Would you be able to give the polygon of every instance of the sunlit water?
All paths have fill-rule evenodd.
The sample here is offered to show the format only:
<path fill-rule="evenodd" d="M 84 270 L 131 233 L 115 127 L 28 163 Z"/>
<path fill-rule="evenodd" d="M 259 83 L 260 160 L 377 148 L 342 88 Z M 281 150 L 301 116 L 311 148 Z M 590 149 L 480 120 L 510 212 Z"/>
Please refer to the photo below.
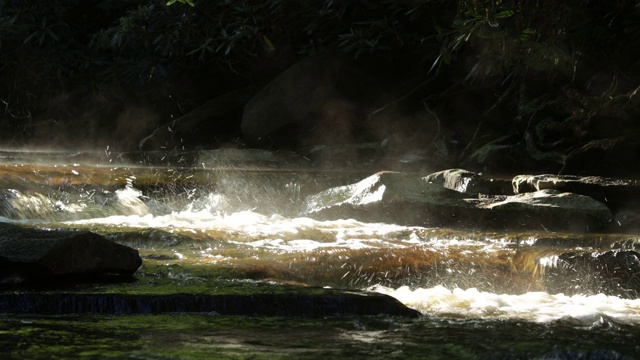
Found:
<path fill-rule="evenodd" d="M 225 203 L 215 196 L 211 196 L 212 207 L 202 210 L 189 209 L 165 215 L 120 215 L 68 222 L 68 224 L 100 224 L 197 232 L 223 234 L 229 246 L 238 245 L 275 253 L 313 253 L 321 249 L 330 249 L 337 253 L 354 253 L 358 250 L 369 249 L 416 249 L 445 252 L 451 248 L 469 251 L 493 253 L 503 250 L 500 240 L 488 241 L 476 241 L 469 239 L 442 239 L 431 237 L 429 229 L 413 228 L 377 223 L 362 223 L 354 220 L 318 221 L 307 218 L 287 218 L 277 215 L 265 215 L 249 211 L 226 214 L 219 204 Z M 608 321 L 624 324 L 640 324 L 640 299 L 623 299 L 602 294 L 590 295 L 576 295 L 552 294 L 537 291 L 520 294 L 503 294 L 480 291 L 475 288 L 446 287 L 439 285 L 429 288 L 411 288 L 407 286 L 392 288 L 373 284 L 368 289 L 393 296 L 408 306 L 425 314 L 448 317 L 495 319 L 517 319 L 544 323 L 559 320 L 577 326 L 592 326 Z M 216 251 L 208 250 L 199 255 L 213 255 Z"/>
<path fill-rule="evenodd" d="M 288 281 L 317 286 L 358 288 L 388 294 L 428 317 L 456 320 L 461 319 L 489 321 L 523 321 L 538 324 L 558 324 L 578 328 L 593 328 L 618 325 L 640 327 L 640 299 L 602 293 L 580 273 L 566 283 L 585 282 L 560 291 L 549 291 L 547 276 L 563 266 L 557 262 L 558 254 L 570 247 L 543 246 L 540 237 L 553 238 L 554 234 L 501 234 L 486 232 L 401 226 L 390 224 L 360 222 L 352 219 L 321 221 L 299 216 L 305 189 L 323 188 L 317 182 L 311 187 L 294 179 L 273 184 L 261 177 L 263 183 L 255 183 L 255 173 L 229 175 L 207 170 L 180 172 L 169 170 L 75 166 L 53 167 L 11 165 L 0 166 L 0 221 L 28 224 L 44 228 L 81 228 L 112 235 L 114 240 L 138 247 L 143 257 L 169 253 L 168 262 L 207 265 L 228 264 L 262 269 L 268 281 Z M 589 249 L 592 243 L 605 248 L 614 248 L 623 243 L 635 250 L 637 236 L 596 236 L 576 235 L 579 250 Z M 149 229 L 145 239 L 133 241 L 121 234 Z M 153 176 L 164 179 L 153 185 Z"/>

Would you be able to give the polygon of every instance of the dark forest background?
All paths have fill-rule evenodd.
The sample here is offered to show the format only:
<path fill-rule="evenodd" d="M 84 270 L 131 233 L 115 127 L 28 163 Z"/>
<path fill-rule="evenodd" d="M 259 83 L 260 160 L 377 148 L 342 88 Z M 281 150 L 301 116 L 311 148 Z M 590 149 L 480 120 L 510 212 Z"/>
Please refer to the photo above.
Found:
<path fill-rule="evenodd" d="M 287 136 L 304 137 L 304 133 L 289 131 L 261 142 L 246 136 L 241 124 L 245 102 L 292 65 L 319 54 L 332 53 L 349 59 L 379 89 L 376 104 L 361 116 L 364 122 L 390 109 L 384 122 L 402 121 L 406 137 L 395 142 L 412 145 L 398 150 L 441 156 L 445 165 L 474 167 L 488 170 L 523 167 L 560 172 L 634 176 L 639 174 L 640 95 L 640 6 L 637 1 L 465 0 L 452 1 L 280 0 L 129 0 L 0 0 L 0 142 L 5 146 L 58 146 L 67 148 L 99 149 L 107 146 L 121 151 L 214 148 L 230 146 L 297 149 L 318 143 L 284 141 Z M 349 141 L 390 143 L 394 134 L 357 132 Z M 210 116 L 220 118 L 207 126 L 204 105 L 216 99 L 231 106 Z M 179 142 L 143 141 L 165 127 L 168 132 L 182 131 Z M 199 111 L 199 116 L 179 129 L 175 121 Z"/>

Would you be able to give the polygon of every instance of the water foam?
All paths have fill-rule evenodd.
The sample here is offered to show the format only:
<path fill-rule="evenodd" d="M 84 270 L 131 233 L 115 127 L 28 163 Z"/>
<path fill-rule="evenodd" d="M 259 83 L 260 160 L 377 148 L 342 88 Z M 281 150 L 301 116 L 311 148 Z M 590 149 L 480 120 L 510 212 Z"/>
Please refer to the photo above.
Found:
<path fill-rule="evenodd" d="M 640 299 L 623 299 L 618 297 L 601 294 L 589 296 L 581 295 L 568 296 L 563 294 L 550 294 L 543 292 L 531 292 L 519 295 L 497 294 L 489 292 L 481 292 L 474 288 L 464 290 L 459 288 L 450 289 L 440 286 L 425 289 L 421 288 L 413 290 L 406 286 L 395 289 L 379 286 L 374 286 L 368 290 L 393 296 L 404 304 L 421 312 L 426 315 L 469 318 L 523 320 L 541 323 L 560 321 L 576 326 L 591 327 L 606 322 L 634 325 L 640 324 Z"/>
<path fill-rule="evenodd" d="M 309 251 L 327 247 L 340 247 L 352 249 L 359 249 L 373 247 L 406 247 L 413 246 L 420 241 L 414 230 L 405 226 L 377 223 L 365 223 L 350 219 L 329 221 L 320 221 L 305 217 L 287 218 L 277 214 L 271 215 L 264 215 L 250 210 L 226 213 L 218 207 L 190 206 L 185 209 L 162 215 L 146 214 L 115 215 L 97 218 L 66 221 L 67 225 L 107 225 L 127 228 L 149 228 L 218 234 L 223 234 L 230 243 L 236 243 L 257 248 L 286 251 Z"/>

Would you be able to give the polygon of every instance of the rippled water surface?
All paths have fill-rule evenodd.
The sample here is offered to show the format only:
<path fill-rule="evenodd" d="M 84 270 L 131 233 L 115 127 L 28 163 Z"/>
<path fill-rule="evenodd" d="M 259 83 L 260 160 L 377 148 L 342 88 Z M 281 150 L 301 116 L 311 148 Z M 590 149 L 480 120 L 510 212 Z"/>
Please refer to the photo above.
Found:
<path fill-rule="evenodd" d="M 281 357 L 304 358 L 494 358 L 611 359 L 636 358 L 640 352 L 636 339 L 640 333 L 640 299 L 622 283 L 593 277 L 588 268 L 569 268 L 558 259 L 562 253 L 636 249 L 639 236 L 626 234 L 495 233 L 478 229 L 451 229 L 412 227 L 352 220 L 319 221 L 299 216 L 304 197 L 332 186 L 354 183 L 370 174 L 338 172 L 304 172 L 282 169 L 215 167 L 201 161 L 199 167 L 159 167 L 125 164 L 117 161 L 61 154 L 53 165 L 13 153 L 0 158 L 0 220 L 44 228 L 88 229 L 139 249 L 146 265 L 170 270 L 174 279 L 193 277 L 192 269 L 202 272 L 231 268 L 238 279 L 314 286 L 364 289 L 389 294 L 424 315 L 414 320 L 383 317 L 310 319 L 282 318 L 236 318 L 206 314 L 103 317 L 95 316 L 13 316 L 0 319 L 0 346 L 18 358 L 43 357 L 46 352 L 60 356 L 159 358 L 204 358 L 213 352 L 227 358 L 266 358 Z"/>

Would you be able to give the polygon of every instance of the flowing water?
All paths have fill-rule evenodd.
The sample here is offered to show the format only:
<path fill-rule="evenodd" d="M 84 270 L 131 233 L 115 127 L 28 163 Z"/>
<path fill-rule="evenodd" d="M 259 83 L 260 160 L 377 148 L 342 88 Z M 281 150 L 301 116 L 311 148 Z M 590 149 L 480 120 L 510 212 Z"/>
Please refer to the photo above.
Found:
<path fill-rule="evenodd" d="M 640 274 L 603 275 L 602 267 L 568 263 L 562 254 L 594 256 L 607 251 L 637 251 L 640 236 L 631 234 L 581 234 L 538 232 L 500 233 L 475 229 L 422 228 L 351 220 L 319 221 L 299 216 L 305 196 L 336 186 L 357 182 L 374 171 L 310 170 L 289 169 L 268 163 L 239 167 L 237 163 L 214 161 L 199 154 L 174 155 L 171 162 L 153 154 L 117 155 L 106 150 L 104 154 L 0 151 L 0 221 L 48 229 L 60 228 L 90 230 L 139 250 L 144 261 L 139 277 L 153 287 L 161 276 L 171 281 L 169 287 L 198 290 L 212 285 L 208 280 L 241 282 L 256 286 L 267 283 L 358 289 L 388 294 L 423 314 L 418 320 L 389 317 L 270 318 L 236 317 L 204 314 L 129 315 L 115 316 L 83 315 L 4 315 L 0 320 L 0 346 L 10 358 L 90 357 L 141 358 L 470 358 L 631 359 L 640 355 L 640 297 L 635 286 Z"/>

